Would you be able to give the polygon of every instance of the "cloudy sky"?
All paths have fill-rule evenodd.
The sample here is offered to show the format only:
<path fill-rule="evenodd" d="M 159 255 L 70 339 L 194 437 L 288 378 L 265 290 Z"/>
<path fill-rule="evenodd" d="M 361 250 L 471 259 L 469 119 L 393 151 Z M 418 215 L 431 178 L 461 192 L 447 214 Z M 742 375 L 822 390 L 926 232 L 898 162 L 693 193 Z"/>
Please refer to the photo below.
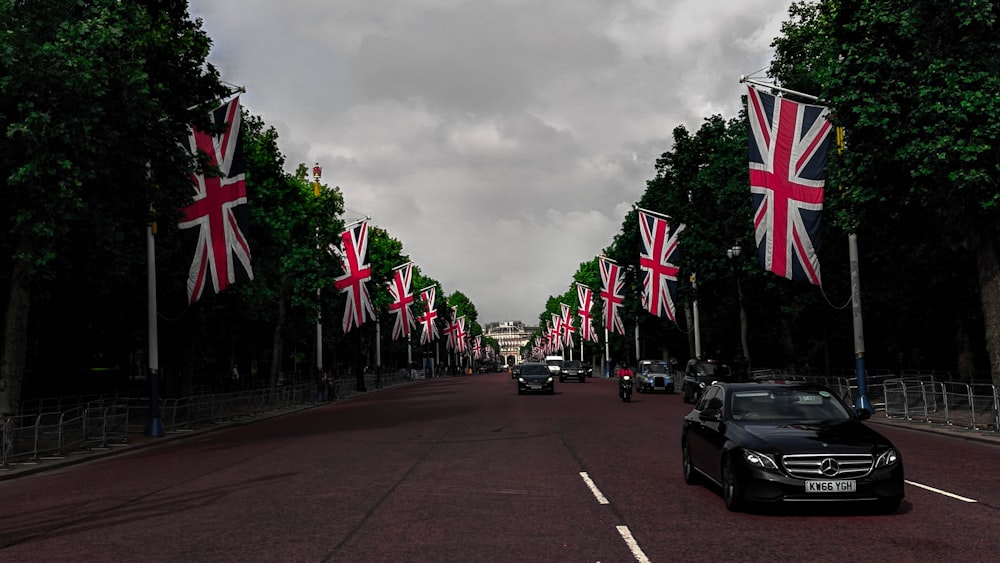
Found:
<path fill-rule="evenodd" d="M 580 263 L 591 260 L 613 241 L 626 213 L 653 176 L 655 159 L 670 148 L 671 131 L 680 124 L 694 132 L 708 115 L 737 116 L 741 92 L 740 74 L 761 76 L 792 0 L 190 0 L 190 16 L 201 19 L 214 44 L 209 58 L 226 81 L 246 86 L 242 104 L 277 130 L 289 173 L 300 163 L 321 163 L 324 183 L 342 188 L 350 221 L 366 215 L 403 243 L 403 251 L 429 276 L 441 282 L 445 292 L 463 291 L 477 307 L 480 323 L 507 320 L 536 321 L 548 297 L 566 292 Z"/>

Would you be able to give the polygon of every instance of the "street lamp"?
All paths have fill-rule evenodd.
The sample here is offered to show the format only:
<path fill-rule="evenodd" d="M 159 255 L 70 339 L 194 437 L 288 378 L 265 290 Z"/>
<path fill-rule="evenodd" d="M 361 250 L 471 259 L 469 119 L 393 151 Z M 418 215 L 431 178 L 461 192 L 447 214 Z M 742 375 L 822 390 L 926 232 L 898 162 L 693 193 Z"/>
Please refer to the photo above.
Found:
<path fill-rule="evenodd" d="M 727 250 L 727 256 L 731 263 L 733 269 L 737 290 L 740 318 L 741 356 L 740 355 L 741 365 L 736 367 L 741 371 L 740 376 L 745 377 L 750 364 L 750 358 L 747 337 L 747 321 L 746 312 L 743 303 L 743 295 L 737 262 L 742 250 L 741 245 L 737 244 Z"/>

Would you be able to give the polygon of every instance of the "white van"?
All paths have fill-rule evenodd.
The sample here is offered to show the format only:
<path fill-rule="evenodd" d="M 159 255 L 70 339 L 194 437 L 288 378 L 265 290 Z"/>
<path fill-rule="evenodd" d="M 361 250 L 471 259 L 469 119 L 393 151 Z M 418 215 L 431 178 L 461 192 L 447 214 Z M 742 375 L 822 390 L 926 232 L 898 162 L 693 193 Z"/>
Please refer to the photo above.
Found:
<path fill-rule="evenodd" d="M 552 356 L 546 356 L 544 360 L 548 367 L 550 374 L 554 376 L 561 376 L 562 367 L 564 360 L 563 356 L 554 355 Z"/>

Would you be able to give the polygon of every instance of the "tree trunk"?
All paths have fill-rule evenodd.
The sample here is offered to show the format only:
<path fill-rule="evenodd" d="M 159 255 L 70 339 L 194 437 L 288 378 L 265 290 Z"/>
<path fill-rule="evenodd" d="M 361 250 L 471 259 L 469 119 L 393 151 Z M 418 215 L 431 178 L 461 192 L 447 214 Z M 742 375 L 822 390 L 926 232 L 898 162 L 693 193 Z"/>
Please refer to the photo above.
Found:
<path fill-rule="evenodd" d="M 11 280 L 11 284 L 5 318 L 2 353 L 0 353 L 0 418 L 19 414 L 27 349 L 27 332 L 29 319 L 31 267 L 24 259 L 19 257 L 30 256 L 32 244 L 27 235 L 22 234 L 15 255 Z"/>
<path fill-rule="evenodd" d="M 286 321 L 287 316 L 286 311 L 286 305 L 283 291 L 279 293 L 278 304 L 278 316 L 273 334 L 271 367 L 269 377 L 269 386 L 273 388 L 277 386 L 277 384 L 282 366 L 283 346 L 283 331 Z M 283 274 L 281 287 L 284 287 L 284 283 L 288 276 Z"/>
<path fill-rule="evenodd" d="M 979 273 L 980 296 L 985 328 L 986 349 L 988 354 L 993 384 L 1000 385 L 1000 268 L 997 261 L 996 251 L 990 238 L 984 237 L 978 251 L 977 258 Z"/>

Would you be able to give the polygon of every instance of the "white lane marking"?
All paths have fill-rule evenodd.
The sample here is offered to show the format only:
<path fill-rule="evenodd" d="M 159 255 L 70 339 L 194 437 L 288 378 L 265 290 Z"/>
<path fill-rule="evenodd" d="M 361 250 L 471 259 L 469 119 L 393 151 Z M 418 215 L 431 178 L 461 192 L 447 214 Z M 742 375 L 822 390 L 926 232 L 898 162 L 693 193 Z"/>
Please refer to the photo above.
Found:
<path fill-rule="evenodd" d="M 641 549 L 635 540 L 627 526 L 616 526 L 617 530 L 625 541 L 637 561 L 644 563 L 650 563 L 648 558 Z"/>
<path fill-rule="evenodd" d="M 977 503 L 977 500 L 964 497 L 922 484 L 905 479 L 905 483 L 933 492 L 968 503 Z"/>
<path fill-rule="evenodd" d="M 587 472 L 580 472 L 579 474 L 589 488 L 600 504 L 609 504 L 608 500 L 598 488 L 592 480 Z"/>

